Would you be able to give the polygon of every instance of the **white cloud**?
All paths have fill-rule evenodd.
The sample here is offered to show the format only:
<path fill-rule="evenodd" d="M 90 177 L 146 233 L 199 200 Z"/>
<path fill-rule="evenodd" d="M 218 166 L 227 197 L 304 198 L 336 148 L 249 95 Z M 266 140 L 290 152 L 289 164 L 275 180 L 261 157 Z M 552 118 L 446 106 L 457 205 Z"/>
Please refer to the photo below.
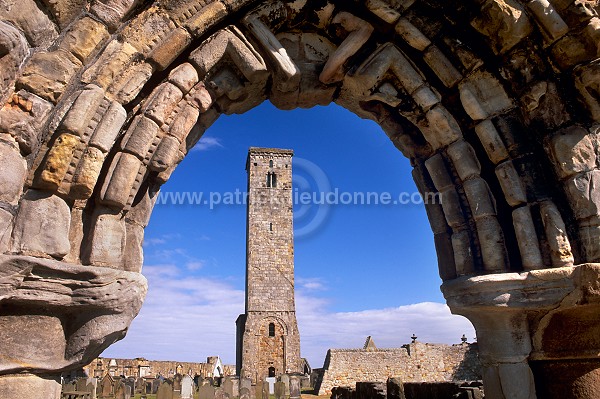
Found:
<path fill-rule="evenodd" d="M 149 282 L 149 292 L 141 312 L 132 324 L 126 339 L 112 346 L 102 355 L 110 357 L 144 357 L 158 360 L 205 361 L 207 356 L 220 355 L 226 364 L 235 364 L 235 320 L 244 310 L 244 292 L 221 280 L 188 275 L 185 268 L 169 264 L 145 266 L 143 272 Z M 447 306 L 440 303 L 427 302 L 403 306 L 352 312 L 331 312 L 327 310 L 328 303 L 326 299 L 310 294 L 313 290 L 301 289 L 296 292 L 297 313 L 302 345 L 302 356 L 307 357 L 313 367 L 321 367 L 328 348 L 361 348 L 367 335 L 371 335 L 378 347 L 398 347 L 410 341 L 410 336 L 415 332 L 421 342 L 458 343 L 464 332 L 470 340 L 474 337 L 474 330 L 465 318 L 451 315 Z M 306 279 L 309 285 L 319 279 Z"/>
<path fill-rule="evenodd" d="M 324 290 L 327 289 L 320 278 L 307 278 L 297 277 L 296 279 L 295 277 L 296 287 L 297 290 L 316 291 Z"/>
<path fill-rule="evenodd" d="M 190 271 L 195 271 L 200 269 L 204 267 L 205 263 L 204 261 L 189 261 L 191 262 L 187 262 L 185 266 Z"/>
<path fill-rule="evenodd" d="M 166 239 L 162 238 L 144 238 L 143 242 L 143 246 L 146 247 L 165 244 L 167 241 Z"/>
<path fill-rule="evenodd" d="M 205 151 L 216 147 L 218 148 L 222 148 L 223 146 L 219 138 L 204 135 L 192 149 L 191 151 Z"/>

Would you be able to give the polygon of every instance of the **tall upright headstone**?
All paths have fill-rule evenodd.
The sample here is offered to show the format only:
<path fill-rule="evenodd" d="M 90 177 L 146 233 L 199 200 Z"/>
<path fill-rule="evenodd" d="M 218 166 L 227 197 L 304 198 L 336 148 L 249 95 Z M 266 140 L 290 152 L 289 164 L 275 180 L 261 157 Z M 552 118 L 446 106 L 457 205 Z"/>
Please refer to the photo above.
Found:
<path fill-rule="evenodd" d="M 163 381 L 158 388 L 156 395 L 156 399 L 173 399 L 173 385 L 167 381 Z"/>
<path fill-rule="evenodd" d="M 301 372 L 300 341 L 295 311 L 294 286 L 293 208 L 292 197 L 292 162 L 293 151 L 289 150 L 253 147 L 249 149 L 246 169 L 248 174 L 247 226 L 246 287 L 246 302 L 245 313 L 239 316 L 236 322 L 237 332 L 237 374 L 241 377 L 250 378 L 254 384 L 268 377 L 277 377 L 286 372 Z"/>
<path fill-rule="evenodd" d="M 188 375 L 184 375 L 181 381 L 181 399 L 191 399 L 193 398 L 194 386 L 194 382 L 192 378 Z"/>

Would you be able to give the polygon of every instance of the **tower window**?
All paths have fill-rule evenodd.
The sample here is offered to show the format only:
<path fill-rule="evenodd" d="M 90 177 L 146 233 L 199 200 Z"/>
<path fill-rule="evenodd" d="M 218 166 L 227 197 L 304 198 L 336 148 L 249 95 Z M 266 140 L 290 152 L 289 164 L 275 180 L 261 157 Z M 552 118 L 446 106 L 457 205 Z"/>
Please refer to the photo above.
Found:
<path fill-rule="evenodd" d="M 275 368 L 273 367 L 269 367 L 268 372 L 269 377 L 275 377 Z"/>
<path fill-rule="evenodd" d="M 271 167 L 272 169 L 273 165 L 273 160 L 270 160 L 269 163 L 269 167 Z"/>
<path fill-rule="evenodd" d="M 275 325 L 274 323 L 270 323 L 269 326 L 269 337 L 274 337 L 275 335 Z"/>
<path fill-rule="evenodd" d="M 273 223 L 270 223 L 269 226 L 269 230 L 272 231 L 273 231 Z"/>
<path fill-rule="evenodd" d="M 276 187 L 277 185 L 277 178 L 275 173 L 271 172 L 268 172 L 266 176 L 266 186 L 269 188 Z"/>

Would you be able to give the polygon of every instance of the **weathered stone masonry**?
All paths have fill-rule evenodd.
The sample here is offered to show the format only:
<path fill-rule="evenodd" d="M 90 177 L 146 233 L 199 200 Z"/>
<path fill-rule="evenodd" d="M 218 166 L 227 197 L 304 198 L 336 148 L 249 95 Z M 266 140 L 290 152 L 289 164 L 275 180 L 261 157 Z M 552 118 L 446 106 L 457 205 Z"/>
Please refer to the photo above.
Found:
<path fill-rule="evenodd" d="M 462 380 L 471 381 L 481 379 L 481 365 L 478 358 L 477 344 L 463 344 L 455 345 L 433 344 L 414 342 L 401 348 L 379 349 L 330 349 L 327 354 L 324 365 L 324 370 L 317 387 L 319 395 L 330 395 L 333 387 L 356 387 L 356 383 L 365 381 L 374 382 L 386 382 L 389 377 L 399 377 L 402 382 L 427 382 L 458 381 Z"/>
<path fill-rule="evenodd" d="M 426 205 L 438 256 L 442 290 L 452 311 L 470 318 L 477 332 L 487 398 L 592 398 L 599 391 L 600 359 L 599 283 L 600 240 L 599 147 L 600 97 L 600 20 L 597 0 L 308 0 L 286 1 L 236 0 L 21 0 L 0 6 L 0 279 L 0 398 L 58 397 L 60 371 L 81 367 L 122 336 L 142 305 L 147 285 L 141 273 L 143 235 L 158 191 L 202 134 L 221 114 L 242 113 L 267 99 L 282 109 L 338 103 L 361 117 L 374 119 L 414 167 L 414 179 L 420 190 L 439 192 L 444 203 Z"/>
<path fill-rule="evenodd" d="M 298 373 L 302 371 L 300 352 L 300 338 L 295 314 L 294 279 L 293 207 L 292 202 L 292 160 L 293 152 L 289 150 L 261 148 L 250 148 L 246 168 L 248 176 L 247 234 L 246 279 L 246 300 L 245 313 L 237 319 L 237 374 L 244 378 L 249 378 L 254 382 L 263 381 L 265 377 L 276 377 L 286 373 Z"/>

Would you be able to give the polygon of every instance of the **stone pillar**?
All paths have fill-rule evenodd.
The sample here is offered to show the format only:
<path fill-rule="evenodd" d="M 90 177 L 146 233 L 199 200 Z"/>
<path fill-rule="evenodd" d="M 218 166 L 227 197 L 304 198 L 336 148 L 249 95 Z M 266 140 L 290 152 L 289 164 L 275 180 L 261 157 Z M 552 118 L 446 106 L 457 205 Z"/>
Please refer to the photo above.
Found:
<path fill-rule="evenodd" d="M 71 370 L 88 363 L 110 345 L 123 337 L 127 328 L 141 307 L 147 289 L 146 280 L 141 274 L 108 268 L 76 265 L 58 261 L 27 256 L 0 255 L 0 399 L 60 399 L 60 373 L 65 370 Z"/>
<path fill-rule="evenodd" d="M 0 375 L 0 398 L 11 399 L 36 399 L 43 398 L 56 399 L 60 398 L 61 390 L 60 375 L 49 375 L 51 376 L 28 374 L 14 374 L 12 375 Z"/>
<path fill-rule="evenodd" d="M 477 332 L 486 396 L 492 399 L 589 399 L 596 398 L 600 388 L 600 276 L 600 264 L 586 264 L 578 266 L 537 270 L 524 273 L 493 274 L 468 278 L 461 278 L 446 282 L 442 286 L 442 290 L 453 313 L 465 316 L 472 322 Z"/>
<path fill-rule="evenodd" d="M 482 374 L 484 380 L 486 395 L 492 398 L 505 399 L 536 399 L 534 379 L 532 372 L 528 364 L 528 357 L 531 352 L 531 340 L 529 335 L 527 318 L 524 312 L 507 308 L 502 308 L 483 311 L 477 311 L 460 313 L 473 323 L 477 333 L 479 348 L 479 355 L 483 369 Z"/>

